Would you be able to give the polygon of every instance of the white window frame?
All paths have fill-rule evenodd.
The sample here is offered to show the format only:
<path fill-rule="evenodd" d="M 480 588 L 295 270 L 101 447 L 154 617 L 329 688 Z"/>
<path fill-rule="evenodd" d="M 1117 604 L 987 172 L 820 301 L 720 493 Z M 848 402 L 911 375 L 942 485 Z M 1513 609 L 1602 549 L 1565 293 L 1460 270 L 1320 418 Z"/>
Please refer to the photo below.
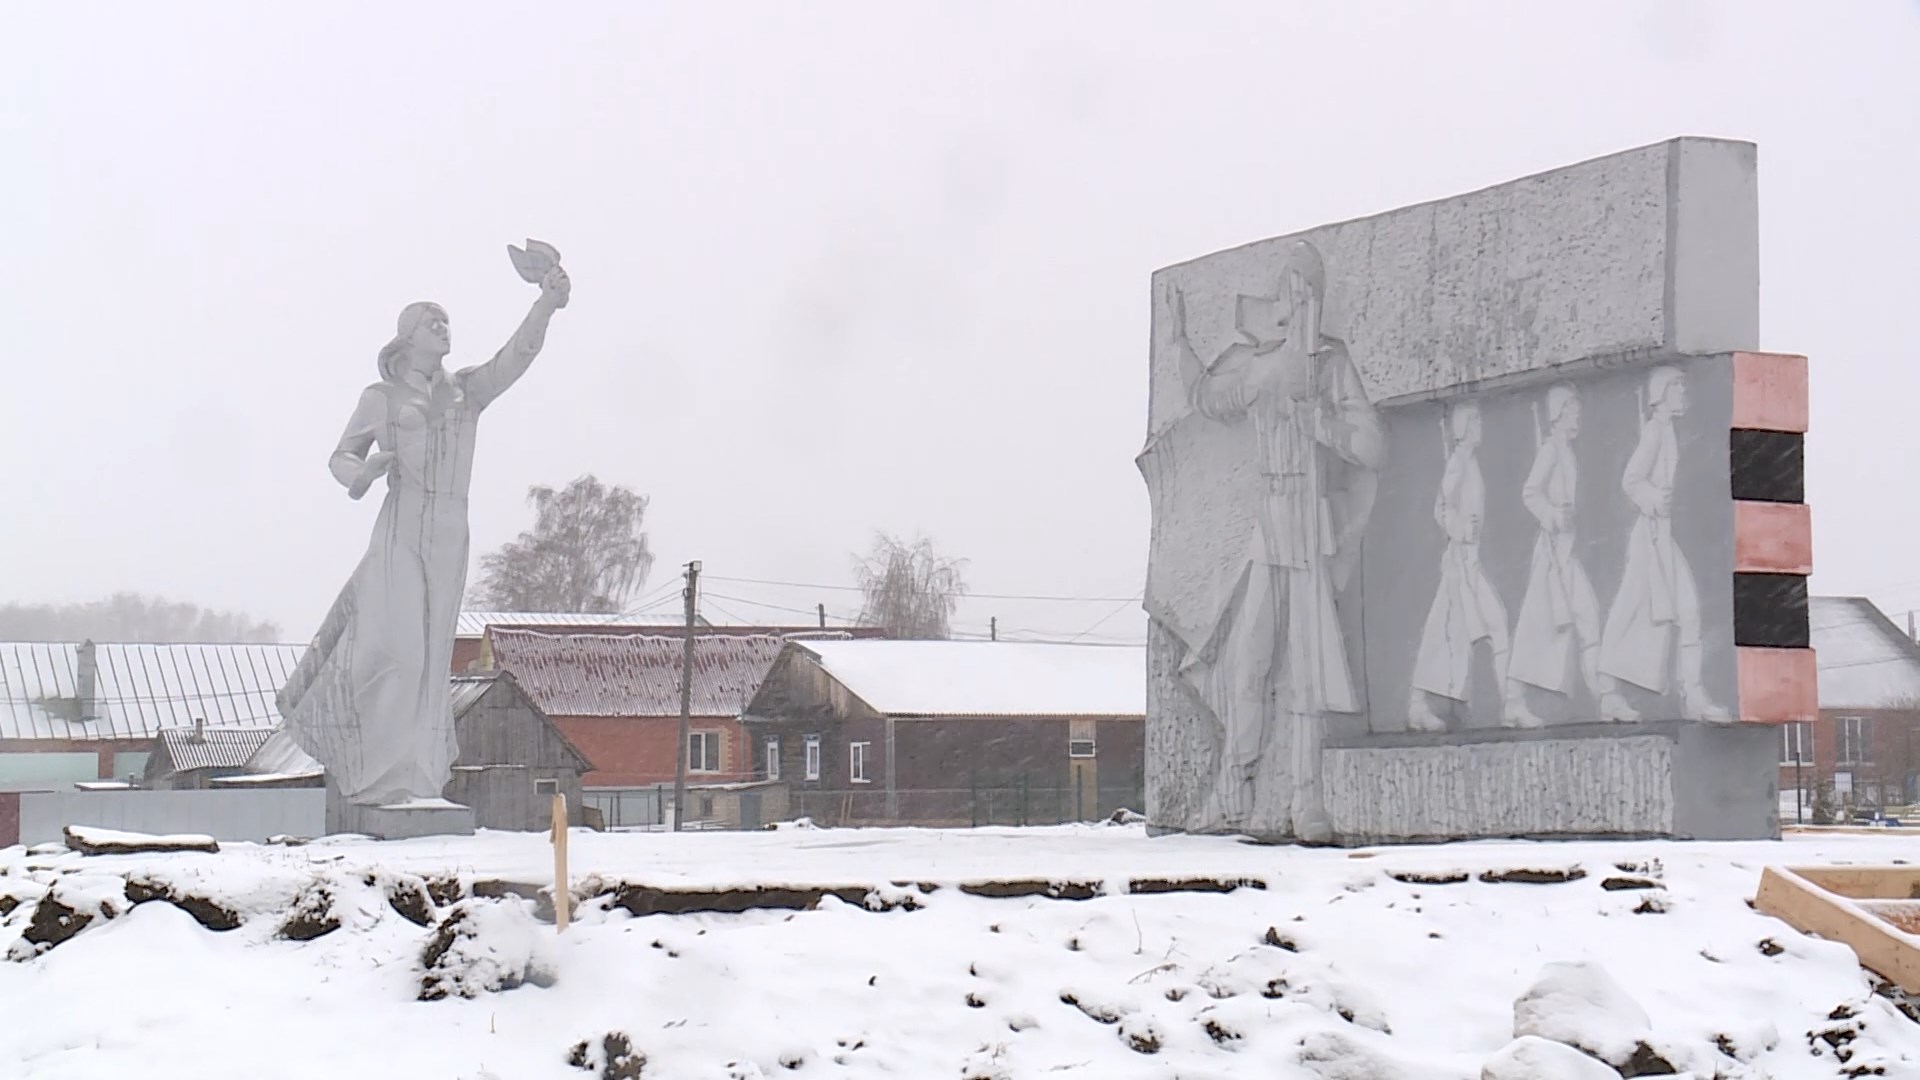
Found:
<path fill-rule="evenodd" d="M 560 793 L 559 779 L 555 778 L 534 778 L 534 790 L 536 795 L 545 795 L 549 796 Z"/>
<path fill-rule="evenodd" d="M 804 773 L 806 781 L 817 781 L 821 779 L 822 769 L 822 745 L 821 738 L 818 734 L 804 736 Z"/>
<path fill-rule="evenodd" d="M 692 773 L 711 774 L 724 772 L 724 743 L 722 732 L 712 729 L 689 732 L 687 748 L 687 772 Z M 713 763 L 713 768 L 705 767 L 709 756 Z M 700 754 L 696 757 L 695 746 L 700 747 Z"/>
<path fill-rule="evenodd" d="M 867 753 L 872 743 L 868 741 L 849 742 L 849 782 L 857 784 L 871 783 L 870 778 L 866 775 Z"/>
<path fill-rule="evenodd" d="M 781 742 L 778 736 L 770 736 L 765 739 L 764 746 L 764 753 L 765 779 L 772 781 L 780 780 L 780 756 Z"/>
<path fill-rule="evenodd" d="M 1799 763 L 1805 766 L 1814 765 L 1812 725 L 1804 721 L 1782 723 L 1781 766 L 1791 766 L 1795 764 L 1795 750 L 1799 751 Z"/>
<path fill-rule="evenodd" d="M 1862 716 L 1843 716 L 1838 718 L 1836 728 L 1836 764 L 1845 766 L 1868 765 L 1872 763 L 1871 727 L 1870 718 Z"/>
<path fill-rule="evenodd" d="M 1093 759 L 1097 757 L 1097 739 L 1090 738 L 1073 738 L 1069 740 L 1069 757 L 1075 759 Z"/>

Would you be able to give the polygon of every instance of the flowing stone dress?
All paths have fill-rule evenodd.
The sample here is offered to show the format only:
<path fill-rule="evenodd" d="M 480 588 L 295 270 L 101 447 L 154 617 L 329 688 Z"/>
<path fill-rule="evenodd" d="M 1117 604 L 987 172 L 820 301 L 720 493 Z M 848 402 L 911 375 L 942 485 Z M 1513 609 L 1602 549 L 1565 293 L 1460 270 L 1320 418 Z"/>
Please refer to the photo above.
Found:
<path fill-rule="evenodd" d="M 478 420 L 482 410 L 525 372 L 544 337 L 531 318 L 493 361 L 461 372 L 377 383 L 364 391 L 329 464 L 339 482 L 352 487 L 372 447 L 396 454 L 369 549 L 331 608 L 318 634 L 278 697 L 287 736 L 327 768 L 328 782 L 351 804 L 378 805 L 441 797 L 457 753 L 449 697 L 452 645 L 468 564 L 468 493 Z"/>

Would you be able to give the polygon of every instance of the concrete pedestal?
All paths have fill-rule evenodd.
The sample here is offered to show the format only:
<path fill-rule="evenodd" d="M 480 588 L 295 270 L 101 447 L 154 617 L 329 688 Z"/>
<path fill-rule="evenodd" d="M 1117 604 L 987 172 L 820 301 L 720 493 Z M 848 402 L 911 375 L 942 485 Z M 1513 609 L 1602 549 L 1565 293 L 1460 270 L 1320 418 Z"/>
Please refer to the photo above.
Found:
<path fill-rule="evenodd" d="M 1532 730 L 1488 729 L 1436 734 L 1374 735 L 1326 745 L 1322 757 L 1325 799 L 1338 841 L 1346 845 L 1487 838 L 1595 838 L 1662 837 L 1711 840 L 1770 839 L 1779 836 L 1777 792 L 1778 731 L 1771 726 L 1751 724 L 1648 723 L 1644 724 L 1572 724 Z"/>
<path fill-rule="evenodd" d="M 443 799 L 416 800 L 405 803 L 376 806 L 357 805 L 343 799 L 330 784 L 327 789 L 326 821 L 328 834 L 361 834 L 384 840 L 392 840 L 441 835 L 472 835 L 475 831 L 474 809 Z"/>

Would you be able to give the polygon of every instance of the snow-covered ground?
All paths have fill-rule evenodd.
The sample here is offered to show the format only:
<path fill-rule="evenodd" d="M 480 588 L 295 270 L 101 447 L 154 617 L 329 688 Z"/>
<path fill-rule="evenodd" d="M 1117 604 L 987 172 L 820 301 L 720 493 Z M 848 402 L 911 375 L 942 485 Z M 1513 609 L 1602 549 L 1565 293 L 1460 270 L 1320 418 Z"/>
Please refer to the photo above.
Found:
<path fill-rule="evenodd" d="M 1138 826 L 959 831 L 793 829 L 758 833 L 572 834 L 574 925 L 558 936 L 529 899 L 468 897 L 476 882 L 550 882 L 552 851 L 544 835 L 506 834 L 382 844 L 342 839 L 295 847 L 224 845 L 220 852 L 104 856 L 0 850 L 0 991 L 0 1076 L 166 1080 L 213 1077 L 583 1080 L 603 1073 L 610 1032 L 621 1075 L 646 1077 L 1261 1078 L 1347 1080 L 1534 1080 L 1615 1074 L 1558 1044 L 1575 1041 L 1610 1057 L 1653 1053 L 1693 1077 L 1920 1077 L 1920 1028 L 1879 995 L 1846 947 L 1807 938 L 1749 908 L 1762 866 L 1907 862 L 1920 844 L 1897 836 L 1803 836 L 1776 843 L 1486 843 L 1347 851 L 1262 847 L 1213 838 L 1149 837 Z M 677 890 L 753 886 L 876 886 L 869 907 L 828 896 L 816 910 L 634 916 L 602 895 L 615 882 Z M 1101 885 L 1093 899 L 972 896 L 960 884 L 1036 880 Z M 51 949 L 25 940 L 45 896 L 95 921 Z M 1130 881 L 1262 881 L 1230 892 L 1128 892 Z M 1585 876 L 1551 883 L 1487 880 L 1516 870 L 1551 879 L 1577 867 Z"/>

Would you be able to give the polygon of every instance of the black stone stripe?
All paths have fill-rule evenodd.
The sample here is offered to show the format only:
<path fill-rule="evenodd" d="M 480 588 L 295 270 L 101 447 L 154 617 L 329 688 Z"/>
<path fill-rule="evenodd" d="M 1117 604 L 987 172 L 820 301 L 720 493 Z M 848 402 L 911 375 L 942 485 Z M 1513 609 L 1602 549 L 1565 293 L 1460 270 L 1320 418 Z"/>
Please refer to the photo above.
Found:
<path fill-rule="evenodd" d="M 1798 575 L 1771 573 L 1735 573 L 1732 602 L 1735 645 L 1780 648 L 1810 648 L 1807 578 Z"/>
<path fill-rule="evenodd" d="M 1732 497 L 1737 500 L 1795 503 L 1804 502 L 1804 438 L 1803 434 L 1747 429 L 1733 429 L 1730 433 L 1730 465 Z"/>

